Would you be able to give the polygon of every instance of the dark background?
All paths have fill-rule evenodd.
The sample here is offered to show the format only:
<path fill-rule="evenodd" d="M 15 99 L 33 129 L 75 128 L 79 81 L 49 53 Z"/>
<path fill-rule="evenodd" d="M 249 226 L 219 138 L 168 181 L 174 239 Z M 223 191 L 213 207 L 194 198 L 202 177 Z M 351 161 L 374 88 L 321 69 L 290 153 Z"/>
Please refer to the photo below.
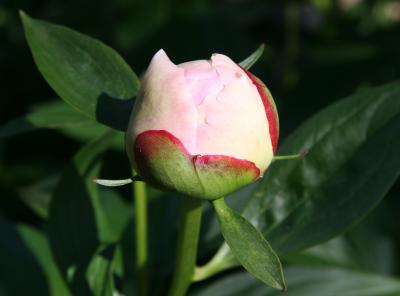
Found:
<path fill-rule="evenodd" d="M 21 8 L 33 17 L 59 23 L 101 40 L 117 50 L 138 74 L 143 72 L 152 56 L 159 48 L 163 48 L 175 63 L 196 59 L 208 59 L 213 52 L 224 53 L 238 62 L 248 56 L 261 43 L 266 43 L 265 53 L 251 71 L 264 81 L 274 96 L 280 114 L 282 138 L 308 117 L 328 104 L 368 86 L 375 86 L 400 78 L 400 1 L 332 0 L 292 1 L 242 0 L 140 0 L 102 0 L 94 1 L 72 0 L 35 1 L 29 0 L 0 0 L 0 125 L 29 111 L 32 105 L 52 99 L 56 96 L 36 68 L 25 40 L 18 12 Z M 20 189 L 41 178 L 59 172 L 68 160 L 79 149 L 80 143 L 58 132 L 49 130 L 30 133 L 0 141 L 0 219 L 18 222 L 24 222 L 40 226 L 40 220 L 19 198 Z M 400 235 L 399 218 L 399 181 L 374 214 L 380 218 L 384 235 L 392 239 L 394 248 L 398 248 Z M 114 169 L 126 170 L 126 160 L 119 154 L 114 162 Z M 388 270 L 393 274 L 398 274 L 400 264 L 396 263 Z"/>

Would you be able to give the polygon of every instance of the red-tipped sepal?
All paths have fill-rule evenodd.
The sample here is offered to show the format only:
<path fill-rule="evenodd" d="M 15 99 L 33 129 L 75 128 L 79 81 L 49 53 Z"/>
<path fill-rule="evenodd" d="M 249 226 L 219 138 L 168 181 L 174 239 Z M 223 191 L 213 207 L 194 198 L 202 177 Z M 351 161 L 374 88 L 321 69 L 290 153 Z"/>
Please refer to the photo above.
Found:
<path fill-rule="evenodd" d="M 228 194 L 239 189 L 244 186 L 253 182 L 260 176 L 260 171 L 253 162 L 222 155 L 190 155 L 180 141 L 170 133 L 164 130 L 152 130 L 141 133 L 137 137 L 133 146 L 136 168 L 140 176 L 146 181 L 156 186 L 178 192 L 193 197 L 212 200 Z"/>

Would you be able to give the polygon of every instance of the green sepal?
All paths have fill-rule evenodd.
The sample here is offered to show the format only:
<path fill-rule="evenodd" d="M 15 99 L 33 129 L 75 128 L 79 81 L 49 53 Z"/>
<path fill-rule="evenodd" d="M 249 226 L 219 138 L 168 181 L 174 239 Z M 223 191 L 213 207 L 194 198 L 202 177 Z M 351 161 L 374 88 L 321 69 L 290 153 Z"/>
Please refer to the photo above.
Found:
<path fill-rule="evenodd" d="M 258 60 L 262 55 L 264 51 L 265 47 L 264 43 L 263 45 L 262 43 L 251 55 L 239 63 L 240 66 L 247 70 L 251 68 Z"/>
<path fill-rule="evenodd" d="M 259 169 L 251 162 L 245 160 L 241 160 L 226 156 L 216 155 L 199 155 L 193 156 L 188 153 L 178 139 L 171 134 L 165 131 L 148 131 L 139 135 L 136 140 L 135 146 L 131 149 L 135 151 L 133 156 L 137 171 L 144 180 L 156 186 L 174 191 L 189 196 L 203 199 L 212 200 L 219 198 L 255 181 L 259 176 Z"/>

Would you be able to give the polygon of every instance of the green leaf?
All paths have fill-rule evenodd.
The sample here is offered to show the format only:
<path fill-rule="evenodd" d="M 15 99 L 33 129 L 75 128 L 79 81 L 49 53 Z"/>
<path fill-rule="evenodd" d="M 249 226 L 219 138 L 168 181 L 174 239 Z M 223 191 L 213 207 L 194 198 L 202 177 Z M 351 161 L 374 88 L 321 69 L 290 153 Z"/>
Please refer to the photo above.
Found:
<path fill-rule="evenodd" d="M 260 232 L 244 218 L 227 206 L 223 198 L 213 201 L 213 205 L 216 211 L 221 228 L 221 231 L 225 240 L 231 249 L 237 259 L 246 270 L 266 284 L 280 290 L 286 290 L 283 274 L 282 267 L 278 257 Z"/>
<path fill-rule="evenodd" d="M 100 205 L 104 212 L 108 227 L 108 236 L 104 238 L 104 242 L 114 243 L 120 241 L 124 231 L 132 215 L 131 206 L 125 202 L 117 191 L 106 188 L 98 188 L 100 195 Z"/>
<path fill-rule="evenodd" d="M 52 101 L 39 105 L 31 112 L 21 117 L 14 119 L 0 127 L 0 138 L 8 137 L 27 132 L 45 128 L 51 129 L 68 128 L 76 129 L 91 123 L 93 122 L 91 119 L 78 112 L 68 105 L 60 101 Z"/>
<path fill-rule="evenodd" d="M 64 102 L 60 101 L 49 101 L 38 106 L 34 106 L 33 110 L 27 114 L 18 118 L 14 119 L 0 127 L 0 139 L 42 129 L 56 129 L 67 136 L 76 140 L 83 142 L 88 142 L 100 136 L 109 130 L 109 128 L 101 124 L 79 112 Z M 124 133 L 118 133 L 116 137 L 114 137 L 111 147 L 116 150 L 123 151 L 125 146 L 124 143 Z"/>
<path fill-rule="evenodd" d="M 88 142 L 104 134 L 109 128 L 99 123 L 79 112 L 64 102 L 56 100 L 58 101 L 51 101 L 35 106 L 32 111 L 25 115 L 10 121 L 0 127 L 0 139 L 42 129 L 56 129 L 67 136 L 82 142 Z M 124 143 L 124 133 L 119 133 L 117 137 L 114 138 L 111 147 L 117 150 L 123 151 L 125 146 Z"/>
<path fill-rule="evenodd" d="M 48 83 L 60 97 L 76 109 L 89 117 L 114 128 L 125 131 L 132 106 L 132 99 L 137 93 L 139 86 L 139 81 L 136 75 L 120 56 L 111 48 L 99 41 L 65 27 L 34 19 L 21 12 L 21 16 L 27 40 L 37 66 Z"/>
<path fill-rule="evenodd" d="M 387 222 L 392 216 L 397 221 L 398 212 L 395 207 L 393 209 L 389 209 L 387 204 L 390 199 L 386 199 L 376 210 L 360 223 L 343 234 L 323 243 L 303 251 L 291 254 L 284 257 L 284 261 L 291 264 L 311 266 L 323 266 L 342 267 L 383 274 L 394 274 L 397 268 L 396 255 L 396 244 L 394 236 L 388 233 Z"/>
<path fill-rule="evenodd" d="M 264 43 L 263 45 L 262 43 L 251 55 L 244 60 L 239 63 L 239 65 L 247 70 L 251 68 L 258 60 L 262 55 L 264 51 L 265 47 Z"/>
<path fill-rule="evenodd" d="M 22 200 L 40 217 L 46 220 L 48 213 L 48 208 L 51 200 L 51 196 L 57 183 L 59 179 L 59 175 L 55 175 L 43 179 L 31 185 L 24 187 L 19 190 L 19 194 Z"/>
<path fill-rule="evenodd" d="M 396 266 L 394 242 L 388 237 L 373 235 L 371 237 L 359 239 L 356 233 L 350 232 L 349 235 L 345 235 L 339 236 L 322 244 L 313 247 L 304 251 L 288 255 L 283 258 L 284 261 L 292 265 L 309 266 L 322 266 L 341 267 L 385 274 L 389 274 L 395 270 Z"/>
<path fill-rule="evenodd" d="M 364 217 L 379 204 L 400 174 L 400 159 L 397 154 L 400 149 L 400 137 L 396 136 L 400 126 L 400 83 L 393 83 L 376 88 L 367 90 L 337 102 L 309 119 L 284 141 L 279 154 L 288 154 L 309 149 L 309 153 L 301 160 L 274 162 L 265 177 L 257 183 L 244 211 L 244 215 L 265 234 L 278 254 L 284 254 L 308 248 L 328 240 L 344 231 Z M 218 255 L 218 260 L 226 266 L 236 265 L 231 261 L 232 256 L 222 248 L 223 255 Z"/>
<path fill-rule="evenodd" d="M 309 153 L 303 160 L 277 164 L 273 171 L 258 185 L 244 213 L 259 225 L 263 224 L 263 232 L 268 235 L 273 246 L 282 254 L 307 248 L 327 240 L 337 235 L 367 215 L 385 196 L 400 174 L 400 159 L 397 154 L 400 149 L 400 137 L 392 137 L 398 133 L 400 125 L 400 83 L 397 83 L 366 91 L 339 102 L 316 115 L 304 124 L 283 143 L 282 151 L 311 149 Z M 263 198 L 255 198 L 262 194 Z M 283 201 L 283 205 L 277 204 Z"/>
<path fill-rule="evenodd" d="M 106 216 L 100 202 L 97 190 L 97 186 L 90 181 L 97 176 L 100 168 L 99 155 L 106 150 L 111 141 L 113 133 L 106 133 L 104 136 L 88 144 L 81 149 L 66 168 L 59 181 L 55 189 L 50 205 L 47 224 L 52 252 L 59 267 L 63 275 L 68 281 L 74 294 L 81 295 L 89 294 L 89 286 L 85 277 L 86 270 L 100 243 L 106 240 L 110 237 L 110 230 Z"/>
<path fill-rule="evenodd" d="M 291 296 L 391 296 L 400 295 L 400 280 L 389 277 L 335 268 L 292 268 L 286 270 L 286 277 L 288 285 L 288 292 L 284 295 Z M 190 294 L 193 296 L 206 296 L 210 295 L 227 296 L 257 295 L 270 296 L 280 296 L 282 293 L 267 287 L 245 273 L 237 273 L 232 275 L 226 276 L 201 289 Z"/>
<path fill-rule="evenodd" d="M 108 189 L 110 188 L 99 187 L 99 203 L 96 203 L 98 211 L 104 212 L 103 219 L 104 217 L 107 221 L 104 226 L 105 230 L 101 230 L 103 233 L 103 237 L 102 242 L 108 243 L 119 241 L 131 215 L 130 207 L 125 203 L 120 195 L 114 190 Z M 46 219 L 48 215 L 48 209 L 55 189 L 60 177 L 59 175 L 55 175 L 43 179 L 27 187 L 21 188 L 20 193 L 21 199 L 26 202 L 39 217 Z"/>
<path fill-rule="evenodd" d="M 60 132 L 66 136 L 71 138 L 77 141 L 85 143 L 89 142 L 97 138 L 102 135 L 110 129 L 103 125 L 101 125 L 93 121 L 91 124 L 84 125 L 80 128 L 75 128 L 67 127 L 60 129 Z M 117 132 L 115 137 L 111 140 L 110 147 L 116 151 L 125 152 L 125 133 L 121 132 Z"/>
<path fill-rule="evenodd" d="M 111 295 L 114 290 L 113 273 L 123 274 L 121 256 L 114 258 L 115 245 L 110 245 L 97 252 L 87 268 L 86 278 L 91 289 L 94 295 Z M 66 295 L 70 295 L 63 278 L 52 257 L 47 239 L 38 231 L 23 225 L 18 227 L 21 235 L 26 244 L 32 251 L 44 270 L 51 290 L 51 295 L 57 296 Z M 100 204 L 95 211 L 104 211 L 106 221 L 105 225 L 101 226 L 106 228 L 104 241 L 115 242 L 119 241 L 131 216 L 131 209 L 122 199 L 116 191 L 105 188 L 99 188 Z M 23 195 L 29 205 L 38 210 L 38 213 L 44 213 L 44 218 L 46 218 L 51 197 L 51 193 L 54 191 L 55 183 L 58 179 L 52 177 L 32 186 Z"/>
<path fill-rule="evenodd" d="M 110 245 L 105 248 L 99 252 L 93 259 L 90 264 L 87 271 L 87 278 L 92 291 L 91 295 L 96 296 L 113 296 L 115 288 L 113 277 L 113 261 L 115 253 L 115 245 Z"/>
<path fill-rule="evenodd" d="M 44 234 L 37 230 L 26 225 L 19 225 L 18 228 L 19 233 L 22 239 L 35 256 L 44 271 L 45 275 L 47 279 L 50 290 L 50 295 L 57 296 L 68 296 L 72 295 L 69 291 L 65 282 L 59 270 L 56 265 L 52 256 L 49 244 Z"/>
<path fill-rule="evenodd" d="M 46 296 L 50 295 L 48 284 L 39 259 L 35 256 L 36 254 L 25 244 L 24 239 L 19 232 L 18 227 L 1 219 L 0 220 L 0 262 L 0 295 L 41 295 Z"/>

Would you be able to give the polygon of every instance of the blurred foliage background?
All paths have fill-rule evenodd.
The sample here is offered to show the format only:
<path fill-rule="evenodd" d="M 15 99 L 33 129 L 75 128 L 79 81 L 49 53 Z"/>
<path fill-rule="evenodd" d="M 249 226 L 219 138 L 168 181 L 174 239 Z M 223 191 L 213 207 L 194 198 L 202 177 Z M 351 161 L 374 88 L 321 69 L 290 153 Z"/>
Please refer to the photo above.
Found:
<path fill-rule="evenodd" d="M 396 80 L 400 77 L 400 0 L 320 0 L 298 1 L 242 0 L 117 0 L 113 1 L 49 0 L 0 0 L 0 125 L 26 113 L 35 105 L 56 97 L 35 66 L 24 37 L 18 11 L 22 9 L 34 17 L 64 25 L 101 40 L 117 50 L 138 74 L 144 71 L 153 54 L 160 48 L 164 48 L 174 63 L 207 58 L 214 52 L 224 53 L 237 61 L 242 60 L 261 43 L 266 43 L 266 50 L 252 71 L 266 83 L 274 96 L 280 115 L 282 138 L 312 114 L 336 100 L 365 88 Z M 29 206 L 24 197 L 28 194 L 42 193 L 55 179 L 88 135 L 66 131 L 42 130 L 0 141 L 0 222 L 28 224 L 42 230 L 44 226 L 41 217 Z M 364 254 L 357 251 L 350 257 L 339 258 L 344 264 L 361 266 L 383 274 L 400 275 L 400 184 L 398 180 L 383 202 L 366 220 L 345 234 L 351 249 L 360 250 L 359 245 L 369 245 Z M 123 177 L 129 174 L 126 158 L 120 153 L 108 152 L 106 168 L 109 177 Z M 8 228 L 0 227 L 0 256 L 12 256 L 12 250 L 19 247 Z M 28 278 L 32 285 L 41 285 L 41 275 L 36 273 L 37 278 Z M 119 191 L 126 201 L 130 200 L 129 187 Z M 5 286 L 9 279 L 0 277 L 0 296 Z M 10 277 L 18 276 L 17 262 L 14 271 L 8 269 Z M 21 266 L 33 258 L 19 258 Z M 37 191 L 37 180 L 47 179 Z M 308 260 L 306 256 L 291 259 L 297 261 Z M 168 254 L 166 250 L 158 248 L 157 252 Z"/>

